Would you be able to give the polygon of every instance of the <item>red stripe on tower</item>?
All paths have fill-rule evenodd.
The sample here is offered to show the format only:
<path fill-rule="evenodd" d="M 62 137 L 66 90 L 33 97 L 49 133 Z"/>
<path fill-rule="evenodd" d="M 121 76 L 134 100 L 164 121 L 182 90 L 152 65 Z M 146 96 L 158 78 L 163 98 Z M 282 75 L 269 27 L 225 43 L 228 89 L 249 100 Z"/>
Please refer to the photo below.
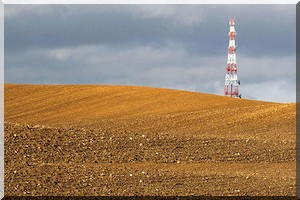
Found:
<path fill-rule="evenodd" d="M 231 18 L 229 22 L 230 29 L 229 34 L 228 56 L 226 67 L 225 84 L 224 91 L 224 95 L 227 96 L 233 97 L 237 97 L 241 98 L 241 94 L 240 96 L 239 91 L 238 85 L 239 87 L 240 82 L 238 79 L 237 73 L 236 54 L 236 49 L 235 38 L 236 34 L 235 27 L 235 19 Z"/>

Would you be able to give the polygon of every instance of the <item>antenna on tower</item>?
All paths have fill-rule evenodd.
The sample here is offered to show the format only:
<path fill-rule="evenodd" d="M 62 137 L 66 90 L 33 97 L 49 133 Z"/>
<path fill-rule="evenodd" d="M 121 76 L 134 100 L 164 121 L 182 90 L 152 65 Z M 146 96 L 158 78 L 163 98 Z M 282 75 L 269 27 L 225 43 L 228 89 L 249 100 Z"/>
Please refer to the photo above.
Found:
<path fill-rule="evenodd" d="M 236 97 L 242 98 L 240 93 L 239 95 L 239 91 L 238 87 L 240 84 L 240 80 L 238 80 L 237 72 L 236 55 L 236 49 L 235 38 L 236 34 L 235 27 L 235 20 L 234 18 L 230 18 L 229 25 L 230 26 L 229 37 L 228 56 L 226 68 L 225 82 L 224 93 L 225 96 Z"/>

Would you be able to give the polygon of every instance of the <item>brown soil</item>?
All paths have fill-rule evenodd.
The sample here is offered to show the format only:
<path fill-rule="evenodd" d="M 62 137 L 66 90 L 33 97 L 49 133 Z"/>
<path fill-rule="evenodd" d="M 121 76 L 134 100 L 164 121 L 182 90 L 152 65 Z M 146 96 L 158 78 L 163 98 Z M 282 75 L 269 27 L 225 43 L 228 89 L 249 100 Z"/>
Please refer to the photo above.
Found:
<path fill-rule="evenodd" d="M 231 98 L 213 95 L 175 90 L 127 86 L 65 86 L 11 85 L 5 84 L 5 195 L 91 195 L 170 195 L 174 196 L 205 195 L 270 195 L 274 196 L 295 195 L 296 158 L 295 153 L 295 119 L 296 111 L 295 104 L 284 104 Z"/>

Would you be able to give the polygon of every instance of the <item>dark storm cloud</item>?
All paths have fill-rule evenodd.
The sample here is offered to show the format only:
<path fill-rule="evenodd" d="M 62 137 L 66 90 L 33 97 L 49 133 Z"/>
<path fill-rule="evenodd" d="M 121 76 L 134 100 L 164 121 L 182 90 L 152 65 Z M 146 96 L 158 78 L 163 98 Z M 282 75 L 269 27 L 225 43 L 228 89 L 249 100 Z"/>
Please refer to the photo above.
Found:
<path fill-rule="evenodd" d="M 6 43 L 5 50 L 12 51 L 24 50 L 34 48 L 50 48 L 73 47 L 89 44 L 100 44 L 119 45 L 132 43 L 139 43 L 150 42 L 155 39 L 159 39 L 159 32 L 165 27 L 161 24 L 152 22 L 149 19 L 146 24 L 141 20 L 129 16 L 129 14 L 123 13 L 102 13 L 90 14 L 86 13 L 83 15 L 79 13 L 74 13 L 66 16 L 62 13 L 57 13 L 55 9 L 51 15 L 37 16 L 33 13 L 18 16 L 14 18 L 9 18 L 5 20 L 5 36 Z"/>
<path fill-rule="evenodd" d="M 107 5 L 6 5 L 5 10 L 5 81 L 13 83 L 82 84 L 116 84 L 139 85 L 180 89 L 218 94 L 222 94 L 223 90 L 229 31 L 228 21 L 230 17 L 235 17 L 237 24 L 237 59 L 243 97 L 255 99 L 286 102 L 295 100 L 295 6 L 279 5 Z"/>
<path fill-rule="evenodd" d="M 201 5 L 190 5 L 199 8 L 199 14 L 202 19 L 193 23 L 189 26 L 184 26 L 173 21 L 172 16 L 168 19 L 164 15 L 156 17 L 143 17 L 143 13 L 135 16 L 136 10 L 141 9 L 139 5 L 93 5 L 85 6 L 71 5 L 65 6 L 59 5 L 50 5 L 46 6 L 40 6 L 49 11 L 44 14 L 40 14 L 33 9 L 15 16 L 5 18 L 5 50 L 10 52 L 18 50 L 24 50 L 32 48 L 50 48 L 73 47 L 81 45 L 94 44 L 122 45 L 126 47 L 129 45 L 140 45 L 149 44 L 162 46 L 170 40 L 180 44 L 191 53 L 198 54 L 215 54 L 222 55 L 227 45 L 228 23 L 228 19 L 234 12 L 237 19 L 237 30 L 238 34 L 237 41 L 243 41 L 239 47 L 242 52 L 253 55 L 278 54 L 284 54 L 288 55 L 294 52 L 295 48 L 295 19 L 290 17 L 294 9 L 290 9 L 288 14 L 284 8 L 280 13 L 279 9 L 269 9 L 270 5 L 253 5 L 235 6 L 225 5 L 221 6 Z M 181 11 L 183 16 L 188 14 L 188 6 L 177 6 L 178 11 L 182 7 L 186 7 Z M 150 12 L 155 12 L 156 5 L 148 5 Z M 19 5 L 6 5 L 13 7 Z M 88 11 L 92 9 L 92 13 Z"/>

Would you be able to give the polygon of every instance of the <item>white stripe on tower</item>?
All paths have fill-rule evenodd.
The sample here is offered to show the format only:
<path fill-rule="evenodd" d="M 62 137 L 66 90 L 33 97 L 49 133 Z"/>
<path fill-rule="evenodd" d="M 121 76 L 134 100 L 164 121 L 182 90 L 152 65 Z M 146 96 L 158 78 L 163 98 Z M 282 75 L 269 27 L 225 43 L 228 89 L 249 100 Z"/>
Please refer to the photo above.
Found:
<path fill-rule="evenodd" d="M 238 79 L 237 72 L 236 55 L 236 51 L 235 36 L 237 35 L 235 29 L 235 19 L 231 18 L 229 22 L 230 29 L 229 34 L 229 35 L 228 56 L 226 68 L 225 82 L 224 93 L 225 96 L 236 97 L 240 97 L 241 99 L 241 95 L 239 93 L 238 84 L 239 86 L 240 82 Z"/>

